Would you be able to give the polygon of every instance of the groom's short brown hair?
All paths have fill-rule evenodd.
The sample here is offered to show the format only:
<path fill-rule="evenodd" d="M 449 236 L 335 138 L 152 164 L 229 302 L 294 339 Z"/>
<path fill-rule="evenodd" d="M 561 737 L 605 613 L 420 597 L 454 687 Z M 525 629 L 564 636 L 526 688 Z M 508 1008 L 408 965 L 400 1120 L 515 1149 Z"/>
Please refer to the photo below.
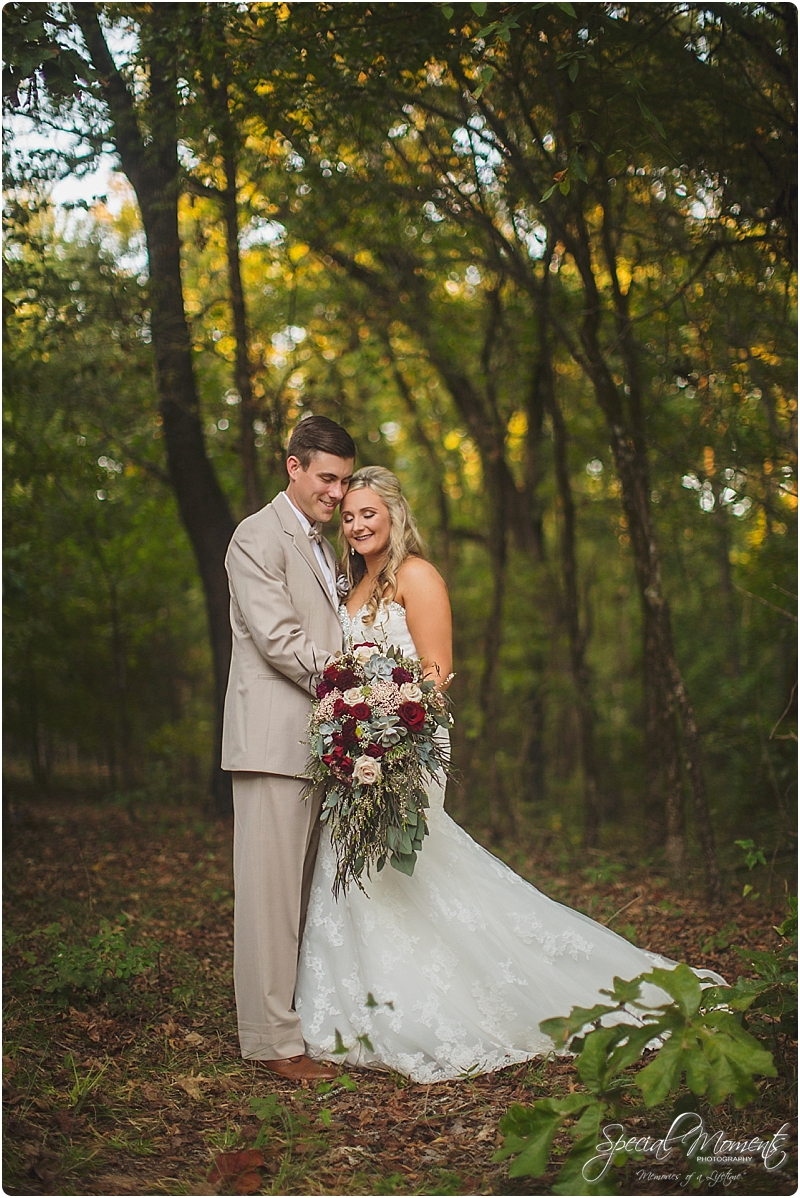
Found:
<path fill-rule="evenodd" d="M 303 469 L 307 469 L 315 453 L 328 453 L 345 460 L 356 458 L 356 447 L 350 434 L 341 426 L 327 417 L 314 415 L 303 418 L 293 431 L 287 449 L 287 456 L 292 456 L 298 459 Z"/>

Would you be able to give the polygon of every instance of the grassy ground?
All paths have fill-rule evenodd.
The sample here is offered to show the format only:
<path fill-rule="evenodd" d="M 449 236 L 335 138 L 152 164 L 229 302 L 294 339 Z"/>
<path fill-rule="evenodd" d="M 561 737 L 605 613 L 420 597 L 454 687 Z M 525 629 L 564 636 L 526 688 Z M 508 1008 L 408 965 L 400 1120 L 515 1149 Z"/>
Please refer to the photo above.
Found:
<path fill-rule="evenodd" d="M 114 805 L 66 794 L 19 804 L 6 837 L 5 979 L 5 1192 L 11 1194 L 550 1194 L 558 1165 L 542 1179 L 509 1180 L 507 1166 L 490 1159 L 500 1141 L 496 1125 L 511 1103 L 575 1089 L 576 1076 L 569 1062 L 538 1062 L 493 1075 L 432 1086 L 414 1085 L 395 1075 L 353 1071 L 333 1087 L 289 1084 L 239 1059 L 231 978 L 232 916 L 229 828 L 186 811 Z M 544 891 L 606 922 L 641 945 L 736 978 L 742 967 L 734 946 L 775 947 L 773 927 L 783 916 L 779 887 L 755 900 L 730 897 L 723 910 L 710 910 L 695 891 L 680 892 L 654 873 L 599 853 L 554 870 L 552 851 L 526 852 L 518 847 L 504 855 Z M 790 1078 L 764 1081 L 758 1107 L 710 1113 L 707 1121 L 730 1132 L 767 1135 L 796 1118 Z M 89 995 L 91 961 L 78 948 L 106 928 L 100 947 L 133 973 L 118 994 Z M 788 1170 L 772 1176 L 759 1167 L 700 1192 L 791 1194 L 795 1183 Z M 616 1173 L 621 1193 L 682 1193 L 679 1181 L 643 1179 L 631 1165 Z M 667 1131 L 631 1105 L 630 1125 L 654 1136 Z"/>

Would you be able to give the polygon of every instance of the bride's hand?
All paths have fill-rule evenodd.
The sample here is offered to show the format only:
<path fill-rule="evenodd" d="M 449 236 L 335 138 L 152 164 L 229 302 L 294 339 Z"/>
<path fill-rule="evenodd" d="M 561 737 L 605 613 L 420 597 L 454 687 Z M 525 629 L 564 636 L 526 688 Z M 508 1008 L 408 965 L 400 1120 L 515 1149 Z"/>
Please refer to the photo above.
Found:
<path fill-rule="evenodd" d="M 447 690 L 450 684 L 455 677 L 455 672 L 450 672 L 445 678 L 441 679 L 439 674 L 438 667 L 435 667 L 435 673 L 424 675 L 433 679 L 436 683 L 436 688 L 441 692 Z"/>

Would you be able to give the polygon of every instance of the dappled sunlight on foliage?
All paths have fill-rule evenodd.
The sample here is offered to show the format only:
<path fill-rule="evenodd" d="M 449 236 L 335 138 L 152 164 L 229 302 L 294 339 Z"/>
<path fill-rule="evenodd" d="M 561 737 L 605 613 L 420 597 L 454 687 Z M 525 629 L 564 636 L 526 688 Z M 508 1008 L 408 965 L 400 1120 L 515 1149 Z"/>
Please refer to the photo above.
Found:
<path fill-rule="evenodd" d="M 234 525 L 285 487 L 284 451 L 291 428 L 308 413 L 330 416 L 353 433 L 360 464 L 380 464 L 399 474 L 432 560 L 447 580 L 454 616 L 452 815 L 517 869 L 629 936 L 684 960 L 757 976 L 795 850 L 797 514 L 795 13 L 791 6 L 642 4 L 345 4 L 9 5 L 3 9 L 9 123 L 4 253 L 5 757 L 12 869 L 35 859 L 36 887 L 59 881 L 65 909 L 42 913 L 34 885 L 13 874 L 21 909 L 11 945 L 15 1174 L 40 1190 L 86 1178 L 122 1193 L 143 1161 L 160 1186 L 191 1166 L 197 1186 L 265 1191 L 374 1192 L 513 1192 L 505 1168 L 490 1163 L 499 1115 L 528 1088 L 563 1094 L 570 1068 L 562 1063 L 446 1089 L 447 1101 L 375 1077 L 358 1083 L 373 1096 L 385 1154 L 373 1169 L 370 1106 L 344 1090 L 326 1104 L 270 1081 L 279 1104 L 259 1121 L 250 1104 L 266 1087 L 233 1058 L 227 923 L 232 902 L 220 831 L 200 819 L 230 811 L 230 782 L 219 768 L 220 720 L 231 646 L 224 555 Z M 39 804 L 82 802 L 98 817 L 89 850 L 69 821 L 75 877 L 34 850 Z M 85 953 L 103 951 L 131 973 L 139 1014 L 116 1004 L 116 965 L 94 978 Z M 117 1174 L 92 1137 L 113 1124 L 127 1172 Z M 117 895 L 110 844 L 99 850 L 103 821 L 128 846 Z M 53 1095 L 24 1063 L 29 1040 L 45 1059 Z M 66 208 L 51 199 L 57 179 L 85 198 Z M 25 977 L 38 988 L 29 1018 L 14 987 Z M 771 1078 L 761 1094 L 781 1110 L 785 1095 Z M 118 1130 L 126 1102 L 142 1123 Z M 90 172 L 111 176 L 99 197 Z"/>

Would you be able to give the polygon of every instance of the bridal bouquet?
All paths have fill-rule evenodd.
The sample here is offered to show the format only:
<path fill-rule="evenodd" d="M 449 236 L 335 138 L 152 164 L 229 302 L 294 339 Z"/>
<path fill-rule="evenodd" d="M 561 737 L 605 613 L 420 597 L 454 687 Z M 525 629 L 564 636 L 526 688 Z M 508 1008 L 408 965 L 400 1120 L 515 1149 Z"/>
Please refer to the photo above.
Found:
<path fill-rule="evenodd" d="M 434 735 L 437 727 L 447 728 L 451 722 L 445 699 L 432 682 L 423 678 L 421 662 L 404 657 L 397 647 L 381 648 L 373 643 L 358 643 L 324 670 L 309 723 L 310 757 L 306 797 L 322 782 L 325 792 L 320 819 L 329 825 L 337 862 L 333 893 L 338 896 L 353 881 L 363 890 L 360 877 L 374 865 L 379 872 L 387 862 L 410 877 L 427 831 L 425 779 L 440 771 L 447 772 L 447 759 Z"/>

